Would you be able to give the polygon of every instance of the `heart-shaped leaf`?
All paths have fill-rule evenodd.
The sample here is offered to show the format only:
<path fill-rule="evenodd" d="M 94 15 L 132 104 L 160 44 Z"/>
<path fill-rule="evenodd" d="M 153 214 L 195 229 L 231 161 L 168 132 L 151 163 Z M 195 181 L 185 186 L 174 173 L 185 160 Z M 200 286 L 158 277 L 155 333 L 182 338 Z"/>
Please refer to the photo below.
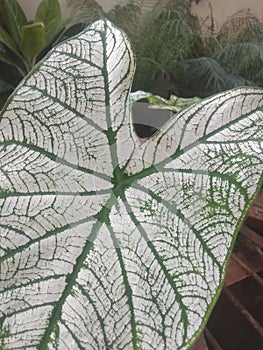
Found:
<path fill-rule="evenodd" d="M 239 227 L 259 187 L 262 176 L 262 135 L 263 129 L 262 90 L 249 88 L 222 93 L 205 100 L 177 114 L 159 132 L 144 142 L 138 139 L 133 129 L 130 111 L 129 93 L 134 70 L 134 59 L 128 38 L 108 21 L 98 21 L 76 37 L 59 46 L 21 83 L 4 110 L 0 125 L 0 226 L 1 240 L 0 251 L 1 273 L 0 335 L 1 349 L 187 349 L 194 341 L 204 326 L 221 290 L 227 262 Z"/>

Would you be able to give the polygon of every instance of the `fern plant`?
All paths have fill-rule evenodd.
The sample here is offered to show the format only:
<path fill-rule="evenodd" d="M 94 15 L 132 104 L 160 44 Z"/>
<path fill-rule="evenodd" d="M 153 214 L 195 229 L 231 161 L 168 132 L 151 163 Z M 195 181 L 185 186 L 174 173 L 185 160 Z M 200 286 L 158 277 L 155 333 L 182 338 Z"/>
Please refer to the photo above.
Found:
<path fill-rule="evenodd" d="M 202 35 L 203 43 L 201 46 L 201 56 L 187 60 L 173 62 L 170 66 L 170 76 L 172 81 L 170 89 L 172 92 L 186 97 L 198 96 L 203 97 L 238 86 L 250 85 L 263 86 L 263 78 L 262 74 L 263 60 L 263 25 L 256 17 L 249 12 L 242 11 L 232 16 L 226 21 L 218 33 L 214 33 L 212 29 L 209 35 Z"/>
<path fill-rule="evenodd" d="M 153 82 L 158 75 L 166 75 L 168 65 L 172 60 L 185 59 L 191 55 L 191 50 L 199 38 L 199 28 L 197 20 L 189 13 L 189 1 L 181 0 L 131 0 L 124 5 L 117 5 L 106 14 L 95 0 L 69 0 L 68 2 L 77 12 L 76 16 L 79 21 L 83 21 L 89 23 L 98 18 L 106 17 L 127 33 L 133 44 L 136 52 L 137 62 L 137 70 L 135 76 L 133 87 L 134 90 L 151 90 Z"/>

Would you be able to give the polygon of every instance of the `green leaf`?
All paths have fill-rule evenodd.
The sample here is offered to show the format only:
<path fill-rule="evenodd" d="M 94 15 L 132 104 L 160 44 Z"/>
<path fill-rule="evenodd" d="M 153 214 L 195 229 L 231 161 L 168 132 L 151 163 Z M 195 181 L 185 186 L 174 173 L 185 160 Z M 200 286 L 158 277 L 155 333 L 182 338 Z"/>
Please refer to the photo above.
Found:
<path fill-rule="evenodd" d="M 72 22 L 73 16 L 71 16 L 63 19 L 59 22 L 58 22 L 56 26 L 55 25 L 52 31 L 50 31 L 49 35 L 46 35 L 46 43 L 49 44 L 53 42 L 59 34 L 63 31 L 68 24 Z"/>
<path fill-rule="evenodd" d="M 0 42 L 2 43 L 20 58 L 21 58 L 21 55 L 17 47 L 15 42 L 12 37 L 8 34 L 2 26 L 0 26 Z"/>
<path fill-rule="evenodd" d="M 61 11 L 60 5 L 58 0 L 42 0 L 37 10 L 35 18 L 35 22 L 43 22 L 46 28 L 46 45 L 48 45 L 72 19 L 72 17 L 68 17 L 68 18 L 62 20 Z"/>
<path fill-rule="evenodd" d="M 227 263 L 239 228 L 262 182 L 263 146 L 263 89 L 239 88 L 209 98 L 178 113 L 155 135 L 142 143 L 134 132 L 129 100 L 130 88 L 135 68 L 133 51 L 127 37 L 108 21 L 98 21 L 77 36 L 58 46 L 27 76 L 5 106 L 0 125 L 0 231 L 1 241 L 0 252 L 1 274 L 0 295 L 0 333 L 6 348 L 67 349 L 150 349 L 181 350 L 189 348 L 202 330 L 221 291 Z"/>
<path fill-rule="evenodd" d="M 35 23 L 27 25 L 26 25 L 21 28 L 21 46 L 20 48 L 24 55 L 30 59 L 31 59 L 38 55 L 45 46 L 45 27 L 43 23 Z"/>
<path fill-rule="evenodd" d="M 53 26 L 55 22 L 56 23 L 60 21 L 62 17 L 61 14 L 61 10 L 60 5 L 58 0 L 42 0 L 38 7 L 36 12 L 35 21 L 39 22 L 43 22 L 48 29 L 49 25 Z"/>
<path fill-rule="evenodd" d="M 20 43 L 20 29 L 22 26 L 27 24 L 27 20 L 25 15 L 21 7 L 17 1 L 15 0 L 0 0 L 0 16 L 2 20 L 5 24 L 6 28 L 16 43 L 18 47 Z"/>
<path fill-rule="evenodd" d="M 191 59 L 176 63 L 173 68 L 172 79 L 176 86 L 175 90 L 179 90 L 179 94 L 187 97 L 198 96 L 203 98 L 219 92 L 240 86 L 251 85 L 256 85 L 252 82 L 247 80 L 242 77 L 226 71 L 215 59 L 208 57 L 201 57 L 199 58 Z"/>
<path fill-rule="evenodd" d="M 156 109 L 164 109 L 169 110 L 175 113 L 179 112 L 185 108 L 190 106 L 195 103 L 200 102 L 200 98 L 197 97 L 193 98 L 180 98 L 174 95 L 170 96 L 169 100 L 157 95 L 155 95 L 149 92 L 140 91 L 136 91 L 136 92 L 131 93 L 131 98 L 132 102 L 136 102 L 142 100 L 147 100 L 148 103 L 150 103 L 150 107 Z"/>

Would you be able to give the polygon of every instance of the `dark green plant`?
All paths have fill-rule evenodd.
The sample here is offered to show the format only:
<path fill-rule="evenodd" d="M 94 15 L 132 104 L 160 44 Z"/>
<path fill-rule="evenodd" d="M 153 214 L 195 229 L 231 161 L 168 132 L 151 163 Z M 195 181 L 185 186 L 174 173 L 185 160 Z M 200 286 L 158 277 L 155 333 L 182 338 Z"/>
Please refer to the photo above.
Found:
<path fill-rule="evenodd" d="M 174 61 L 170 66 L 170 72 L 171 82 L 170 91 L 178 95 L 186 97 L 198 96 L 203 97 L 238 86 L 250 85 L 251 86 L 263 86 L 263 76 L 262 72 L 263 62 L 263 26 L 257 18 L 250 13 L 240 12 L 229 18 L 223 25 L 219 32 L 215 33 L 211 24 L 210 35 L 202 35 L 202 43 L 199 49 L 199 55 L 193 59 Z"/>
<path fill-rule="evenodd" d="M 243 77 L 248 80 L 253 81 L 256 85 L 263 86 L 263 77 L 258 75 L 263 66 L 263 43 L 255 43 L 251 41 L 251 42 L 238 43 L 227 46 L 223 49 L 213 55 L 213 58 L 222 65 L 225 69 Z"/>
<path fill-rule="evenodd" d="M 200 39 L 198 21 L 189 13 L 189 1 L 181 0 L 130 0 L 127 4 L 122 6 L 117 4 L 111 11 L 105 13 L 95 0 L 70 0 L 69 3 L 75 9 L 77 20 L 83 22 L 90 23 L 99 18 L 106 17 L 127 33 L 133 44 L 135 49 L 137 60 L 137 69 L 132 90 L 151 90 L 154 81 L 158 75 L 166 75 L 168 64 L 174 60 L 182 60 L 192 56 L 196 40 Z"/>
<path fill-rule="evenodd" d="M 225 69 L 224 66 L 220 65 L 216 59 L 212 57 L 201 57 L 187 60 L 180 62 L 176 62 L 173 66 L 170 77 L 170 92 L 176 93 L 177 95 L 186 97 L 188 98 L 196 96 L 203 98 L 222 91 L 241 86 L 250 86 L 257 85 L 252 82 L 237 74 Z"/>
<path fill-rule="evenodd" d="M 72 19 L 72 17 L 62 18 L 60 5 L 58 0 L 42 0 L 37 9 L 34 21 L 29 21 L 19 3 L 15 0 L 0 0 L 0 66 L 1 70 L 0 81 L 2 85 L 2 91 L 15 86 L 32 68 L 40 57 L 42 57 L 48 48 Z"/>

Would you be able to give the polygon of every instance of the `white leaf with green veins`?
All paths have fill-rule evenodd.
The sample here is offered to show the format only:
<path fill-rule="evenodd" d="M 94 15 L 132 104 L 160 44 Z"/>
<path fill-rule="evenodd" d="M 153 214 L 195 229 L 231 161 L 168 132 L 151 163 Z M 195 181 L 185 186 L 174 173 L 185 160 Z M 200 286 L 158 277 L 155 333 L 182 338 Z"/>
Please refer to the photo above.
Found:
<path fill-rule="evenodd" d="M 194 342 L 204 326 L 222 288 L 227 261 L 240 225 L 262 181 L 262 135 L 263 131 L 262 90 L 252 88 L 238 89 L 211 97 L 177 114 L 155 135 L 142 143 L 133 130 L 129 99 L 130 88 L 134 71 L 134 58 L 129 42 L 124 34 L 107 21 L 98 21 L 76 37 L 59 46 L 48 55 L 19 86 L 4 109 L 0 125 L 0 264 L 0 339 L 1 349 L 95 349 L 163 349 L 167 350 L 186 349 Z"/>

